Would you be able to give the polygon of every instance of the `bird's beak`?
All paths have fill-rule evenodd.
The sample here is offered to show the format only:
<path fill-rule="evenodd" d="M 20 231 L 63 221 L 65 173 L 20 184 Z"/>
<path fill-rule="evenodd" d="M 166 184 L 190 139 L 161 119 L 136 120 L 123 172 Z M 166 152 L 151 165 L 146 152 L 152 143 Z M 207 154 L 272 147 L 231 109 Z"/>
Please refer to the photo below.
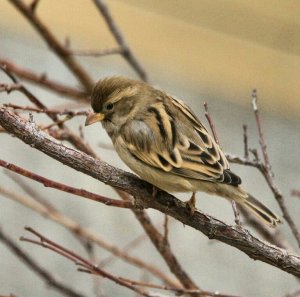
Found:
<path fill-rule="evenodd" d="M 99 121 L 102 121 L 105 117 L 103 113 L 90 113 L 87 117 L 86 119 L 85 126 L 87 126 Z"/>

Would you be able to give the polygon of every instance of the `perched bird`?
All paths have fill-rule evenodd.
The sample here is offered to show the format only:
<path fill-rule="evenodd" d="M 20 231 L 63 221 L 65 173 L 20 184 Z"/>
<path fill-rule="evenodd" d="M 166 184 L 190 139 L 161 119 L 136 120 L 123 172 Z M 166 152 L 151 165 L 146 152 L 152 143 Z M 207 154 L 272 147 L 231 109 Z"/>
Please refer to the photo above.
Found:
<path fill-rule="evenodd" d="M 241 179 L 229 169 L 229 164 L 220 147 L 188 106 L 181 101 L 156 88 L 144 82 L 123 77 L 108 77 L 98 82 L 93 89 L 91 97 L 91 104 L 94 112 L 88 115 L 85 126 L 100 121 L 112 140 L 114 146 L 121 159 L 136 173 L 144 180 L 168 192 L 193 192 L 192 203 L 195 198 L 194 193 L 200 191 L 221 196 L 234 201 L 250 210 L 262 221 L 271 227 L 275 227 L 280 220 L 276 215 L 260 202 L 245 192 L 241 185 Z"/>

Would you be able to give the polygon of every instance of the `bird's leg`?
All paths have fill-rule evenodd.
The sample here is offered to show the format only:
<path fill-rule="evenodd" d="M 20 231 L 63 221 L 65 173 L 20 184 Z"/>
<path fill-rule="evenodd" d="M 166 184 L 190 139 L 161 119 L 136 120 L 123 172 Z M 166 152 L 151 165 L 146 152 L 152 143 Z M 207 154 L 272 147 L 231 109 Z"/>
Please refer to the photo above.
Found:
<path fill-rule="evenodd" d="M 237 226 L 241 226 L 241 223 L 238 209 L 237 208 L 236 202 L 233 200 L 231 200 L 231 202 L 235 218 L 235 222 Z"/>
<path fill-rule="evenodd" d="M 196 201 L 195 193 L 194 191 L 189 201 L 186 202 L 186 207 L 190 210 L 191 214 L 192 215 L 193 215 L 196 209 L 196 205 L 195 207 Z"/>

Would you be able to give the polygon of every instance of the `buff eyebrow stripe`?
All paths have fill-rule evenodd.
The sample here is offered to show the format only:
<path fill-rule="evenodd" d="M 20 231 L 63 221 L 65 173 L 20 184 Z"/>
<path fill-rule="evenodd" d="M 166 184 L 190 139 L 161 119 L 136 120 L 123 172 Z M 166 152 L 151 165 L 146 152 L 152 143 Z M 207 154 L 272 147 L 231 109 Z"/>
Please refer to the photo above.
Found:
<path fill-rule="evenodd" d="M 159 110 L 154 107 L 150 107 L 149 106 L 148 111 L 154 113 L 157 121 L 158 123 L 159 130 L 161 135 L 163 139 L 167 139 L 167 134 L 165 128 L 163 124 L 163 121 L 160 113 Z"/>

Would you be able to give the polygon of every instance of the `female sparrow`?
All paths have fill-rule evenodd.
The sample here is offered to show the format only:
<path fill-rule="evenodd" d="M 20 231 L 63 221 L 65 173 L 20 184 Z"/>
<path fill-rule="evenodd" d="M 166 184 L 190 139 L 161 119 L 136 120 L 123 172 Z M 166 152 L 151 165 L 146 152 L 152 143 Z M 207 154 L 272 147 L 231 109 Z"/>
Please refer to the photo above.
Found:
<path fill-rule="evenodd" d="M 261 203 L 245 192 L 240 185 L 242 180 L 229 169 L 229 164 L 224 154 L 218 145 L 189 107 L 179 100 L 143 82 L 122 77 L 109 77 L 99 81 L 95 86 L 91 96 L 91 104 L 94 111 L 86 119 L 86 125 L 100 121 L 110 137 L 117 152 L 124 162 L 143 179 L 168 192 L 193 192 L 193 200 L 195 191 L 203 191 L 210 194 L 215 194 L 236 202 L 252 211 L 258 218 L 271 227 L 275 227 L 280 220 L 277 216 Z"/>

